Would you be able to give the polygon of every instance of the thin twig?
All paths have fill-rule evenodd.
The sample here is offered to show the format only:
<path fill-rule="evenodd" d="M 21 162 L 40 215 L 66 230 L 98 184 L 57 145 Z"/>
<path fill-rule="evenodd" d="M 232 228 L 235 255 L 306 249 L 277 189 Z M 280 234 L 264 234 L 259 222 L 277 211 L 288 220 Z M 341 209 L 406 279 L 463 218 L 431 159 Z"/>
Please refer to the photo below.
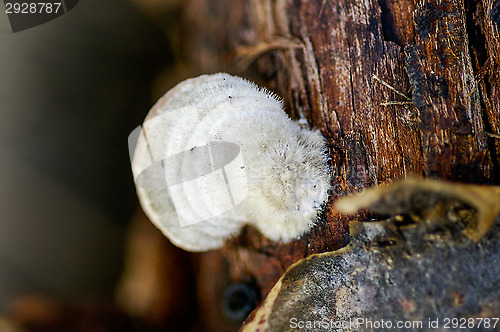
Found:
<path fill-rule="evenodd" d="M 411 105 L 414 103 L 410 101 L 388 101 L 380 104 L 382 106 L 399 105 Z"/>
<path fill-rule="evenodd" d="M 500 139 L 500 135 L 495 134 L 487 132 L 485 132 L 486 135 L 493 138 Z"/>
<path fill-rule="evenodd" d="M 411 99 L 407 96 L 390 85 L 378 77 L 379 76 L 373 75 L 373 78 L 383 85 L 390 89 L 396 93 L 403 97 L 407 100 L 410 101 Z"/>

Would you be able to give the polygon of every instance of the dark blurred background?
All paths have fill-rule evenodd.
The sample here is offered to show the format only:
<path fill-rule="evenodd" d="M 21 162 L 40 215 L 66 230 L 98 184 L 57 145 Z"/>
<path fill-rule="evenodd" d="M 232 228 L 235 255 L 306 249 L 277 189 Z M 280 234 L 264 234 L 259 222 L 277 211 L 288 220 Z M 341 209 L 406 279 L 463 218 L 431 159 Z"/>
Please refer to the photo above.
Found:
<path fill-rule="evenodd" d="M 164 33 L 131 0 L 82 0 L 71 11 L 51 22 L 13 34 L 3 7 L 0 16 L 0 317 L 10 317 L 16 313 L 48 310 L 49 316 L 76 303 L 113 303 L 117 283 L 123 270 L 126 232 L 131 218 L 138 206 L 130 166 L 127 143 L 128 134 L 140 124 L 155 100 L 152 88 L 159 72 L 171 65 L 172 59 Z M 0 319 L 0 331 L 7 329 L 7 321 Z"/>

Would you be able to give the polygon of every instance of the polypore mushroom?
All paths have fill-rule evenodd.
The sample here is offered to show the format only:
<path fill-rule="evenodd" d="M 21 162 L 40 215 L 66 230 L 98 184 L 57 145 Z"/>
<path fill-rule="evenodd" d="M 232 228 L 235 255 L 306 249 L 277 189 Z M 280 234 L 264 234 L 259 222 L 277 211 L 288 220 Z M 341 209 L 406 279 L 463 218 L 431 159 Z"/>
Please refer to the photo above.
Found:
<path fill-rule="evenodd" d="M 180 83 L 164 95 L 150 111 L 139 133 L 132 162 L 132 166 L 138 194 L 142 207 L 150 219 L 175 245 L 190 251 L 202 251 L 220 247 L 229 236 L 237 234 L 244 225 L 251 224 L 271 240 L 290 241 L 310 230 L 328 196 L 331 178 L 326 142 L 320 132 L 303 129 L 284 112 L 282 102 L 273 94 L 244 79 L 220 73 L 192 78 Z"/>

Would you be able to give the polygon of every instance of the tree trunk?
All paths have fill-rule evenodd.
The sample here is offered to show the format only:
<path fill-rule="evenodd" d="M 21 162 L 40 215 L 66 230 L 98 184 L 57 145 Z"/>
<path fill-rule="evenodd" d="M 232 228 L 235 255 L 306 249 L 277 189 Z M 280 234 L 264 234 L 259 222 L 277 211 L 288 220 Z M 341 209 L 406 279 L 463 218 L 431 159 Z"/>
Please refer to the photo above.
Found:
<path fill-rule="evenodd" d="M 339 249 L 348 242 L 348 218 L 330 209 L 337 197 L 361 191 L 366 187 L 383 183 L 411 174 L 470 183 L 499 183 L 500 125 L 500 1 L 429 0 L 416 2 L 409 0 L 315 0 L 240 0 L 194 0 L 189 2 L 184 19 L 181 59 L 194 70 L 191 74 L 225 71 L 251 79 L 273 90 L 284 99 L 286 110 L 292 118 L 305 118 L 310 127 L 320 129 L 328 140 L 335 177 L 333 194 L 321 221 L 310 233 L 288 244 L 273 243 L 261 236 L 256 230 L 249 228 L 237 239 L 227 244 L 223 249 L 201 255 L 198 276 L 202 315 L 208 325 L 223 321 L 221 310 L 212 303 L 219 303 L 225 286 L 213 280 L 225 280 L 229 283 L 241 281 L 255 284 L 262 299 L 286 269 L 294 262 L 311 254 Z"/>

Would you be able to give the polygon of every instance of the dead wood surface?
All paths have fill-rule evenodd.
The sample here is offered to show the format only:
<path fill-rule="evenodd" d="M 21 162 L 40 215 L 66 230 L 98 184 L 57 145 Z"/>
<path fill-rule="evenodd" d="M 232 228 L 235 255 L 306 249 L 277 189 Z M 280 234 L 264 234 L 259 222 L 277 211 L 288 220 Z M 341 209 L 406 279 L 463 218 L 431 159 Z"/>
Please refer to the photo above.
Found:
<path fill-rule="evenodd" d="M 238 0 L 192 0 L 184 7 L 181 28 L 172 34 L 183 68 L 191 68 L 184 78 L 198 74 L 225 71 L 251 79 L 273 90 L 284 99 L 287 113 L 294 119 L 305 119 L 310 127 L 320 129 L 328 140 L 335 177 L 333 194 L 321 220 L 310 233 L 288 244 L 272 243 L 250 228 L 224 248 L 201 256 L 201 268 L 198 275 L 199 296 L 201 303 L 217 303 L 221 292 L 214 292 L 214 280 L 242 281 L 254 283 L 264 297 L 287 268 L 294 262 L 311 254 L 335 250 L 348 244 L 348 217 L 337 214 L 330 208 L 337 197 L 361 191 L 366 187 L 385 183 L 410 174 L 469 183 L 499 184 L 500 127 L 500 1 L 429 0 L 425 1 L 349 0 Z M 214 321 L 221 309 L 201 304 L 204 310 L 214 310 L 204 314 Z M 223 260 L 225 268 L 217 270 Z"/>

